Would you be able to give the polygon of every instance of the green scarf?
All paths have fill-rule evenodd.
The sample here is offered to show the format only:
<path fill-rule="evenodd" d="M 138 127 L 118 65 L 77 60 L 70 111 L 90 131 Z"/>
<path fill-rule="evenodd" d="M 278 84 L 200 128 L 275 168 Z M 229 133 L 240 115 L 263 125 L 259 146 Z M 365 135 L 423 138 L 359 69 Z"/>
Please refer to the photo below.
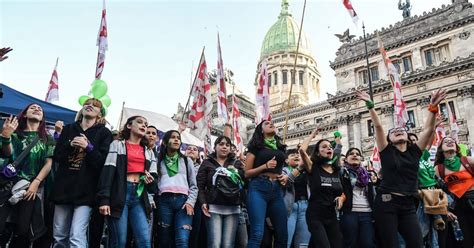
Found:
<path fill-rule="evenodd" d="M 140 174 L 139 180 L 139 184 L 137 185 L 136 192 L 138 197 L 140 197 L 144 190 L 145 186 L 145 181 L 144 183 L 145 176 L 143 173 L 141 176 Z"/>
<path fill-rule="evenodd" d="M 287 165 L 287 167 L 290 173 L 291 174 L 295 168 L 294 168 L 289 165 Z"/>
<path fill-rule="evenodd" d="M 178 173 L 179 166 L 178 157 L 179 159 L 179 155 L 177 152 L 176 154 L 170 157 L 167 155 L 166 154 L 164 160 L 167 172 L 169 177 L 173 177 L 174 176 Z"/>
<path fill-rule="evenodd" d="M 243 181 L 238 173 L 237 169 L 233 168 L 227 168 L 227 169 L 230 173 L 230 177 L 232 181 L 236 184 L 237 184 L 241 183 L 242 185 L 243 186 L 244 186 L 244 182 Z"/>
<path fill-rule="evenodd" d="M 443 163 L 445 167 L 446 168 L 450 170 L 451 171 L 455 171 L 453 172 L 459 171 L 461 164 L 460 158 L 457 156 L 456 156 L 449 158 L 445 158 L 444 162 Z"/>
<path fill-rule="evenodd" d="M 272 138 L 267 138 L 269 139 L 265 138 L 264 141 L 264 145 L 269 148 L 273 150 L 277 150 L 277 143 L 275 138 L 274 137 Z"/>

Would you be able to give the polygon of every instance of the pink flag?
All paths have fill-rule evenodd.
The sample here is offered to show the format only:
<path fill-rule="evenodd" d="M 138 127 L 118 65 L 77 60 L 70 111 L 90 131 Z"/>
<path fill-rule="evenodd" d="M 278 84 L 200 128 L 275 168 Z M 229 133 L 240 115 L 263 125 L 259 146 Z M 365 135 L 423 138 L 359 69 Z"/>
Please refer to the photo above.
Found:
<path fill-rule="evenodd" d="M 358 20 L 358 16 L 353 7 L 351 2 L 349 1 L 351 0 L 343 0 L 343 4 L 344 6 L 348 11 L 354 23 L 357 24 Z"/>
<path fill-rule="evenodd" d="M 103 0 L 103 7 L 101 20 L 100 27 L 97 40 L 98 52 L 97 60 L 95 77 L 96 79 L 100 79 L 103 71 L 105 60 L 105 53 L 108 49 L 108 42 L 107 38 L 108 36 L 106 19 L 106 15 L 105 0 Z"/>
<path fill-rule="evenodd" d="M 453 110 L 452 110 L 450 105 L 447 102 L 447 107 L 449 116 L 450 130 L 450 137 L 457 141 L 458 143 L 458 138 L 459 128 L 457 124 L 457 119 L 455 115 Z"/>
<path fill-rule="evenodd" d="M 234 130 L 233 128 L 234 134 L 234 142 L 238 150 L 241 152 L 243 151 L 243 144 L 239 131 L 239 124 L 240 112 L 238 106 L 238 101 L 234 93 L 232 96 L 233 107 L 232 114 L 233 124 Z"/>
<path fill-rule="evenodd" d="M 378 38 L 379 48 L 381 54 L 383 58 L 384 63 L 389 75 L 390 80 L 393 88 L 394 96 L 394 127 L 405 127 L 408 120 L 408 116 L 405 102 L 403 100 L 401 89 L 401 79 L 397 69 L 393 64 L 390 59 L 387 55 L 386 51 L 380 37 L 376 37 Z"/>
<path fill-rule="evenodd" d="M 227 102 L 227 98 L 225 80 L 224 70 L 223 65 L 222 54 L 221 50 L 219 34 L 218 35 L 218 47 L 217 76 L 217 109 L 218 117 L 222 119 L 223 119 L 224 123 L 226 123 L 228 119 Z"/>
<path fill-rule="evenodd" d="M 256 96 L 256 107 L 255 105 L 256 111 L 255 122 L 257 125 L 264 120 L 271 120 L 271 116 L 269 102 L 269 89 L 268 74 L 266 61 L 263 61 L 260 70 L 258 81 Z"/>
<path fill-rule="evenodd" d="M 50 80 L 48 89 L 45 101 L 50 102 L 57 101 L 59 100 L 58 83 L 58 76 L 57 72 L 58 60 L 60 58 L 57 58 L 56 64 L 55 66 Z"/>
<path fill-rule="evenodd" d="M 212 151 L 210 130 L 211 128 L 211 118 L 212 103 L 209 79 L 207 72 L 207 65 L 205 59 L 204 52 L 203 52 L 200 60 L 195 80 L 193 84 L 193 89 L 192 96 L 194 97 L 189 116 L 188 127 L 190 128 L 194 135 L 204 140 L 205 150 L 206 154 L 208 154 Z"/>
<path fill-rule="evenodd" d="M 372 153 L 370 157 L 370 161 L 372 162 L 373 170 L 377 172 L 378 174 L 381 169 L 381 162 L 379 152 L 379 150 L 375 142 L 374 141 L 374 145 Z"/>

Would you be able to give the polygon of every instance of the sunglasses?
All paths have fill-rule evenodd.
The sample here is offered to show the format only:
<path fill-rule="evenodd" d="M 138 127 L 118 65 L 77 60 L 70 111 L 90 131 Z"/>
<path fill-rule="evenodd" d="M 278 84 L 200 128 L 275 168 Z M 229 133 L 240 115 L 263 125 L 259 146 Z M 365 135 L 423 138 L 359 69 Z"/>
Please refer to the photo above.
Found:
<path fill-rule="evenodd" d="M 396 127 L 398 128 L 393 128 L 388 131 L 390 135 L 391 134 L 398 132 L 407 132 L 407 128 L 403 127 Z"/>

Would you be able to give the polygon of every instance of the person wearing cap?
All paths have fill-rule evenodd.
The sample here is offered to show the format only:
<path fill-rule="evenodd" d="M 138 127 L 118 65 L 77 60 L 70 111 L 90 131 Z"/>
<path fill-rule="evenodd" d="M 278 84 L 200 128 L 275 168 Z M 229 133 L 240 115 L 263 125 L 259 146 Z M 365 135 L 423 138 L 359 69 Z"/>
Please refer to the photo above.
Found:
<path fill-rule="evenodd" d="M 55 181 L 53 189 L 53 200 L 55 204 L 53 231 L 53 236 L 54 240 L 53 247 L 87 247 L 87 233 L 90 219 L 93 208 L 96 204 L 95 198 L 97 191 L 97 187 L 100 174 L 109 150 L 109 146 L 112 141 L 112 135 L 109 129 L 105 127 L 105 110 L 101 101 L 92 97 L 86 101 L 76 117 L 76 122 L 64 126 L 56 145 L 53 159 L 58 165 L 55 174 Z"/>

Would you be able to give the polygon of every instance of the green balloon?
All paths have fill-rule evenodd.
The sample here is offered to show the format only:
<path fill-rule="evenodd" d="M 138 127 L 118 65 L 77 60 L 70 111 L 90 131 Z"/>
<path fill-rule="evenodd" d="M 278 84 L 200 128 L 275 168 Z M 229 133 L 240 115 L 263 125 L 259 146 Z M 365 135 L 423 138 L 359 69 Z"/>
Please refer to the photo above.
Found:
<path fill-rule="evenodd" d="M 101 111 L 103 117 L 105 117 L 107 115 L 108 111 L 109 110 L 105 107 L 103 107 Z"/>
<path fill-rule="evenodd" d="M 462 156 L 467 156 L 468 154 L 468 147 L 464 144 L 460 144 L 458 145 L 460 148 L 460 152 Z"/>
<path fill-rule="evenodd" d="M 95 98 L 99 99 L 105 95 L 106 95 L 108 88 L 106 82 L 102 80 L 95 80 L 92 85 L 92 90 L 91 90 L 94 97 Z"/>
<path fill-rule="evenodd" d="M 107 95 L 105 95 L 99 99 L 105 107 L 109 107 L 111 104 L 111 98 Z"/>
<path fill-rule="evenodd" d="M 83 106 L 85 102 L 89 99 L 90 99 L 90 97 L 85 95 L 84 95 L 79 98 L 79 103 L 82 107 Z"/>

